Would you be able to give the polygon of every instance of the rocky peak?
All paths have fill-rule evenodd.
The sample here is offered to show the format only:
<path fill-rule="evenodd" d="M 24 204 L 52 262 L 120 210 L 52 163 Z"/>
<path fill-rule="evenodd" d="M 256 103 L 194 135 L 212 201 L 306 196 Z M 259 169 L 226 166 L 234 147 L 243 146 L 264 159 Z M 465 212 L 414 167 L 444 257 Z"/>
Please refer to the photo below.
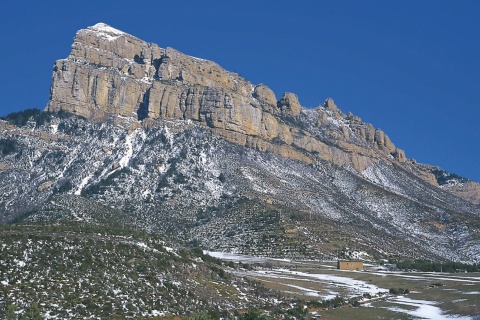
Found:
<path fill-rule="evenodd" d="M 276 105 L 277 101 L 274 92 L 264 84 L 259 84 L 254 88 L 253 97 L 257 99 L 260 103 L 265 104 L 272 105 Z"/>
<path fill-rule="evenodd" d="M 69 59 L 74 60 L 83 60 L 88 63 L 95 63 L 102 67 L 112 67 L 122 70 L 124 66 L 133 64 L 133 62 L 141 65 L 146 64 L 150 67 L 155 60 L 161 57 L 163 50 L 156 45 L 147 43 L 131 35 L 111 27 L 103 23 L 97 23 L 99 24 L 80 30 L 76 34 Z"/>
<path fill-rule="evenodd" d="M 93 122 L 114 121 L 127 118 L 137 121 L 154 121 L 158 119 L 193 120 L 211 129 L 216 135 L 238 144 L 274 153 L 308 163 L 324 160 L 330 161 L 338 165 L 347 165 L 361 171 L 379 159 L 391 159 L 392 154 L 397 161 L 404 161 L 403 151 L 397 149 L 383 132 L 343 114 L 331 98 L 327 99 L 317 113 L 303 112 L 297 96 L 287 91 L 278 102 L 274 92 L 263 84 L 255 86 L 237 74 L 224 70 L 215 62 L 190 56 L 171 48 L 163 48 L 147 42 L 102 23 L 77 31 L 69 58 L 56 61 L 54 69 L 50 100 L 47 107 L 49 111 L 63 110 L 85 117 Z"/>
<path fill-rule="evenodd" d="M 110 42 L 116 39 L 116 37 L 127 35 L 125 36 L 131 36 L 127 34 L 104 23 L 100 22 L 95 25 L 88 28 L 85 30 L 91 30 L 98 33 L 100 35 L 98 36 L 103 36 L 107 38 Z"/>
<path fill-rule="evenodd" d="M 324 103 L 323 106 L 325 109 L 333 111 L 337 111 L 339 110 L 337 106 L 335 104 L 333 99 L 331 98 L 327 98 Z"/>
<path fill-rule="evenodd" d="M 286 92 L 282 97 L 278 103 L 278 107 L 282 112 L 287 113 L 288 113 L 295 116 L 300 114 L 301 110 L 301 106 L 296 95 L 292 93 Z"/>

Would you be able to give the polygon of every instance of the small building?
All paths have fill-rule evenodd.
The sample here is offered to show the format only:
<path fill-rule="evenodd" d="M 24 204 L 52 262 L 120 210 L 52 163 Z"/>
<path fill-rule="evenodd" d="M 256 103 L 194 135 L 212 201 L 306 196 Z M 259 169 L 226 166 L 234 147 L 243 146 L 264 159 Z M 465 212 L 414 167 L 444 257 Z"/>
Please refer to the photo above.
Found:
<path fill-rule="evenodd" d="M 344 270 L 364 270 L 363 261 L 355 260 L 338 260 L 337 267 L 337 269 Z"/>

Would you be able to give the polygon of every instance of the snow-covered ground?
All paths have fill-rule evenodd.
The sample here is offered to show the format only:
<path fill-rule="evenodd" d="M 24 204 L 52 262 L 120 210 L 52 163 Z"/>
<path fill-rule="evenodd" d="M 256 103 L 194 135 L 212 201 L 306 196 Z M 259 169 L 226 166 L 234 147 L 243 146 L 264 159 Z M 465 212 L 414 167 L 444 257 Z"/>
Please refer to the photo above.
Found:
<path fill-rule="evenodd" d="M 373 296 L 378 295 L 385 294 L 388 290 L 367 282 L 355 279 L 345 276 L 340 276 L 328 274 L 319 274 L 300 272 L 284 269 L 276 269 L 269 271 L 264 270 L 250 271 L 245 274 L 265 283 L 271 283 L 280 284 L 285 287 L 294 289 L 294 291 L 284 290 L 285 293 L 301 294 L 307 297 L 317 297 L 324 300 L 332 299 L 337 296 L 357 297 L 366 293 Z M 401 296 L 389 296 L 381 303 L 386 303 L 390 306 L 377 306 L 367 302 L 366 306 L 384 308 L 395 312 L 407 314 L 421 319 L 436 320 L 447 320 L 454 319 L 463 320 L 472 319 L 472 317 L 456 315 L 447 315 L 443 309 L 439 306 L 440 302 L 417 299 L 411 297 Z M 447 281 L 454 281 L 479 283 L 479 280 L 475 278 L 447 277 L 432 277 L 429 275 L 414 276 L 390 273 L 387 275 L 404 277 L 407 279 L 431 279 Z M 466 294 L 480 294 L 477 290 L 463 293 Z M 317 290 L 312 289 L 312 284 L 320 284 Z M 296 283 L 304 283 L 300 286 Z"/>
<path fill-rule="evenodd" d="M 453 281 L 457 282 L 476 283 L 480 284 L 480 279 L 477 277 L 470 277 L 452 276 L 440 273 L 424 273 L 410 274 L 406 274 L 399 272 L 369 272 L 369 274 L 375 275 L 400 277 L 405 279 L 418 280 L 425 280 L 427 279 L 443 281 Z"/>
<path fill-rule="evenodd" d="M 266 278 L 276 279 L 276 282 L 284 284 L 289 287 L 293 287 L 299 290 L 302 295 L 310 296 L 314 295 L 325 300 L 330 299 L 338 295 L 344 295 L 340 293 L 348 292 L 347 297 L 354 297 L 367 293 L 371 295 L 375 295 L 383 292 L 387 292 L 388 290 L 366 282 L 347 277 L 328 274 L 309 273 L 284 269 L 274 269 L 269 271 L 263 270 L 249 271 L 245 274 L 252 277 L 263 279 Z M 290 281 L 301 282 L 305 282 L 305 286 L 307 285 L 312 286 L 312 284 L 321 284 L 321 290 L 314 290 L 314 289 L 301 286 L 293 286 L 289 283 Z"/>
<path fill-rule="evenodd" d="M 264 263 L 268 260 L 267 259 L 262 257 L 256 257 L 245 255 L 229 253 L 220 252 L 204 251 L 204 254 L 206 254 L 219 259 L 230 261 L 240 262 L 247 263 Z"/>
<path fill-rule="evenodd" d="M 415 295 L 403 296 L 392 296 L 387 294 L 388 289 L 379 287 L 371 283 L 353 278 L 354 271 L 340 271 L 341 275 L 302 272 L 288 269 L 277 268 L 268 270 L 235 271 L 236 274 L 253 278 L 260 281 L 266 285 L 271 285 L 287 294 L 301 295 L 307 297 L 313 297 L 323 300 L 333 299 L 337 296 L 349 297 L 357 297 L 367 294 L 384 297 L 380 304 L 375 300 L 366 300 L 365 307 L 383 308 L 392 311 L 409 315 L 419 319 L 436 320 L 448 320 L 452 319 L 465 320 L 473 318 L 466 316 L 445 314 L 446 310 L 442 309 L 439 302 L 420 299 L 414 299 Z M 476 286 L 480 284 L 480 278 L 457 275 L 433 273 L 424 273 L 408 274 L 397 272 L 368 272 L 369 275 L 385 277 L 392 276 L 414 281 L 427 280 L 460 282 L 466 285 Z M 204 253 L 217 258 L 230 261 L 254 263 L 264 263 L 271 259 L 230 253 L 204 251 Z M 479 290 L 460 292 L 469 295 L 473 294 L 480 295 Z M 332 268 L 328 264 L 323 267 Z"/>
<path fill-rule="evenodd" d="M 268 261 L 274 260 L 275 261 L 289 261 L 291 260 L 283 259 L 276 259 L 261 257 L 257 257 L 246 255 L 230 253 L 221 252 L 205 251 L 204 249 L 204 254 L 206 254 L 216 258 L 228 261 L 231 261 L 247 263 L 264 263 Z"/>
<path fill-rule="evenodd" d="M 402 296 L 386 299 L 387 303 L 388 302 L 399 305 L 394 307 L 381 307 L 392 311 L 407 314 L 421 319 L 434 320 L 448 320 L 452 319 L 461 320 L 467 320 L 472 319 L 471 317 L 454 315 L 446 315 L 440 308 L 436 306 L 437 302 L 424 300 L 417 300 Z M 408 308 L 404 308 L 401 306 L 408 306 Z M 414 307 L 413 309 L 410 307 Z"/>

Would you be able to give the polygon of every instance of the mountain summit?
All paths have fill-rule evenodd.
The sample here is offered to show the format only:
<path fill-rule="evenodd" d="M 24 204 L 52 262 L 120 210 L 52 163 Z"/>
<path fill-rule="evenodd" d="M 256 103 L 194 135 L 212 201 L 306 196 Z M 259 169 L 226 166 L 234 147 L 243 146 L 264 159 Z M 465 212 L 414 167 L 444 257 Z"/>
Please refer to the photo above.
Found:
<path fill-rule="evenodd" d="M 189 56 L 170 48 L 163 49 L 101 23 L 79 31 L 76 35 L 70 56 L 65 60 L 56 61 L 50 99 L 47 111 L 64 110 L 84 117 L 95 122 L 102 122 L 115 116 L 132 117 L 139 120 L 172 119 L 185 120 L 190 119 L 212 129 L 215 134 L 232 142 L 312 164 L 319 159 L 330 161 L 336 164 L 352 166 L 360 172 L 379 159 L 394 159 L 399 162 L 406 162 L 404 152 L 396 147 L 382 131 L 360 121 L 358 117 L 343 114 L 335 105 L 332 99 L 327 99 L 322 107 L 311 110 L 301 107 L 297 95 L 285 92 L 279 101 L 271 89 L 262 84 L 254 85 L 237 74 L 224 70 L 214 62 Z"/>
<path fill-rule="evenodd" d="M 373 257 L 395 257 L 424 258 L 473 262 L 480 258 L 479 214 L 480 191 L 479 184 L 429 165 L 418 164 L 393 144 L 385 133 L 350 113 L 344 114 L 330 98 L 314 109 L 303 108 L 296 94 L 285 92 L 279 100 L 265 84 L 254 85 L 237 74 L 225 70 L 214 62 L 189 56 L 170 48 L 162 48 L 100 23 L 77 32 L 70 56 L 55 63 L 50 98 L 46 112 L 24 116 L 29 121 L 14 121 L 19 117 L 11 116 L 0 122 L 2 149 L 0 161 L 0 180 L 4 185 L 0 198 L 0 221 L 50 221 L 71 220 L 95 223 L 112 222 L 167 236 L 181 243 L 194 242 L 209 249 L 281 257 L 326 258 L 363 254 Z"/>

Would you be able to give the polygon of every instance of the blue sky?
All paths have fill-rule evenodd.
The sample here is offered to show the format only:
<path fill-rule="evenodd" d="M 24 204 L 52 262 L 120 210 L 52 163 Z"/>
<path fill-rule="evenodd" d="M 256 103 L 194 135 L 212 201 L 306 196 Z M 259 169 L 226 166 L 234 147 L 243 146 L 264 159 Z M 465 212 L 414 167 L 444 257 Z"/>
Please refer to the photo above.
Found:
<path fill-rule="evenodd" d="M 10 1 L 2 5 L 0 16 L 1 65 L 0 80 L 1 96 L 0 115 L 32 107 L 44 108 L 48 100 L 52 69 L 55 59 L 67 58 L 75 31 L 102 22 L 164 47 L 169 46 L 188 54 L 215 61 L 228 70 L 237 72 L 254 83 L 264 83 L 274 90 L 278 98 L 286 91 L 297 93 L 302 106 L 315 107 L 330 96 L 345 113 L 350 111 L 385 131 L 396 145 L 406 151 L 406 156 L 419 162 L 438 165 L 449 171 L 480 181 L 478 130 L 480 115 L 480 1 L 475 0 L 329 1 L 250 1 L 115 1 L 53 1 Z"/>

